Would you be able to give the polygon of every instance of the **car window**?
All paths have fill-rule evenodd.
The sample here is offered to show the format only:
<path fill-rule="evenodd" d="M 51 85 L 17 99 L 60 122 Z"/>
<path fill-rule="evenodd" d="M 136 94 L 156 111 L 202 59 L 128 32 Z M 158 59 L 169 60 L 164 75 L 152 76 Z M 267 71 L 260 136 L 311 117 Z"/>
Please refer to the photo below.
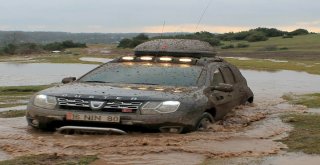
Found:
<path fill-rule="evenodd" d="M 229 67 L 225 67 L 221 68 L 221 70 L 223 74 L 224 80 L 225 80 L 227 84 L 234 84 L 235 82 L 235 80 L 234 75 Z"/>
<path fill-rule="evenodd" d="M 188 66 L 176 64 L 163 64 L 141 63 L 109 63 L 91 72 L 83 77 L 78 81 L 83 82 L 104 82 L 108 83 L 141 84 L 159 85 L 176 86 L 197 86 L 203 72 L 203 66 L 196 66 L 192 65 Z"/>
<path fill-rule="evenodd" d="M 212 81 L 212 85 L 215 86 L 219 84 L 220 83 L 224 83 L 224 80 L 222 75 L 219 69 L 216 69 L 214 72 Z"/>

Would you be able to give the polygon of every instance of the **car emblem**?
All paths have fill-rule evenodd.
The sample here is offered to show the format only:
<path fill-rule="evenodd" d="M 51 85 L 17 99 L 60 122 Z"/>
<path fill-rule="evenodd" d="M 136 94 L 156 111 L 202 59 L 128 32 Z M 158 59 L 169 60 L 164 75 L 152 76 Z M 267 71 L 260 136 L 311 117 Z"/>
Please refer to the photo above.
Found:
<path fill-rule="evenodd" d="M 100 101 L 91 101 L 90 104 L 90 108 L 93 110 L 98 110 L 102 109 L 103 105 L 104 107 L 104 102 Z"/>

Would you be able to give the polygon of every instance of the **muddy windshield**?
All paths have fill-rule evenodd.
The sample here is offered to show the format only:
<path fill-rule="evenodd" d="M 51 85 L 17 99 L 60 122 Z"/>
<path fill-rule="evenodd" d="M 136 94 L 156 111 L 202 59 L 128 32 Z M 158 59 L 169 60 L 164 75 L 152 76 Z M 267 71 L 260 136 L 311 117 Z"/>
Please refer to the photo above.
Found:
<path fill-rule="evenodd" d="M 174 64 L 168 64 L 134 63 L 110 63 L 98 68 L 81 78 L 78 82 L 97 83 L 113 83 L 136 84 L 157 85 L 172 86 L 197 86 L 201 75 L 203 71 L 203 67 L 199 66 L 184 65 Z"/>

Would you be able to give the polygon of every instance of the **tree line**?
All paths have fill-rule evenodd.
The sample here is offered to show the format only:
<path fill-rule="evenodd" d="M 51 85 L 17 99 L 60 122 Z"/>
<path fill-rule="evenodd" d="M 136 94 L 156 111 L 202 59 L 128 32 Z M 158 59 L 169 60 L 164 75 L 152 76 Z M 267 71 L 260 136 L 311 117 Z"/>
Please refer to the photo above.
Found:
<path fill-rule="evenodd" d="M 133 48 L 138 45 L 146 41 L 156 39 L 173 39 L 171 38 L 180 39 L 195 39 L 208 42 L 209 43 L 213 46 L 218 46 L 222 44 L 221 41 L 228 41 L 239 40 L 251 42 L 265 41 L 269 39 L 271 37 L 276 37 L 291 38 L 298 35 L 305 35 L 311 33 L 307 30 L 303 29 L 297 29 L 291 32 L 279 30 L 274 28 L 264 28 L 258 27 L 260 28 L 252 29 L 247 31 L 243 31 L 235 33 L 233 32 L 221 34 L 216 34 L 205 31 L 188 34 L 168 35 L 164 36 L 148 37 L 148 35 L 142 33 L 131 39 L 127 38 L 122 39 L 118 45 L 119 48 Z M 239 47 L 244 47 L 247 45 L 239 45 Z"/>

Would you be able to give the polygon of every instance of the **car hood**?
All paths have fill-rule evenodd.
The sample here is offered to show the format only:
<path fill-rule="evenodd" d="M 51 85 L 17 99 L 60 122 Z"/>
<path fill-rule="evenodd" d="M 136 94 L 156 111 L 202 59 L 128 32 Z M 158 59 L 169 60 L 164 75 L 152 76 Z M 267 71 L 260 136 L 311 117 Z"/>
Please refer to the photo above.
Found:
<path fill-rule="evenodd" d="M 76 82 L 71 84 L 59 85 L 42 91 L 39 93 L 43 94 L 60 97 L 64 97 L 95 98 L 106 99 L 129 100 L 179 100 L 197 96 L 199 92 L 199 87 L 178 87 L 166 86 L 144 85 L 125 85 L 111 84 L 89 83 L 80 83 Z"/>

